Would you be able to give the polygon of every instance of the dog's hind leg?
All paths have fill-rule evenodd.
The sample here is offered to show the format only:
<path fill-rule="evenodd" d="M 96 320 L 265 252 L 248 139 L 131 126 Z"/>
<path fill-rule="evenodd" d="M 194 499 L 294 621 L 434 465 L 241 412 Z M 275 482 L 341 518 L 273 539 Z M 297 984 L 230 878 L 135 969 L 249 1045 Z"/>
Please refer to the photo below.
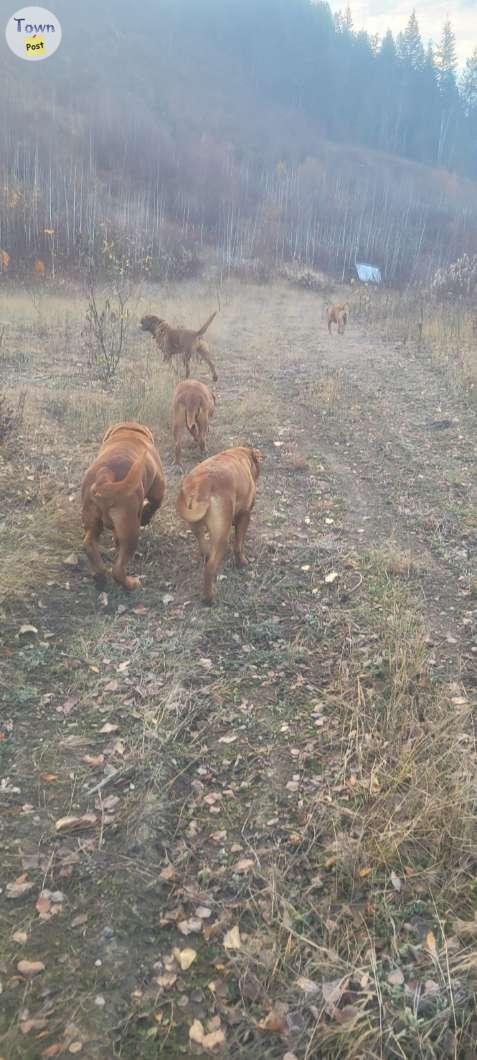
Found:
<path fill-rule="evenodd" d="M 156 477 L 145 499 L 146 503 L 142 509 L 141 514 L 141 526 L 147 526 L 150 522 L 153 516 L 160 506 L 163 499 L 165 489 L 163 480 L 158 477 Z"/>
<path fill-rule="evenodd" d="M 222 562 L 225 554 L 227 543 L 227 538 L 225 537 L 213 542 L 210 547 L 210 551 L 206 560 L 204 571 L 204 584 L 203 588 L 204 596 L 204 602 L 210 605 L 213 603 L 215 583 L 218 569 Z"/>
<path fill-rule="evenodd" d="M 191 528 L 197 540 L 202 557 L 205 563 L 207 562 L 211 546 L 209 537 L 207 535 L 207 527 L 205 521 L 203 520 L 191 525 Z"/>
<path fill-rule="evenodd" d="M 112 573 L 115 581 L 126 589 L 131 590 L 137 588 L 140 584 L 139 578 L 127 575 L 127 565 L 134 555 L 137 547 L 139 532 L 137 514 L 114 509 L 110 512 L 119 543 L 119 553 L 113 566 Z"/>
<path fill-rule="evenodd" d="M 235 521 L 234 557 L 237 567 L 242 568 L 246 567 L 248 564 L 243 552 L 246 533 L 250 522 L 251 513 L 248 510 L 239 514 Z"/>
<path fill-rule="evenodd" d="M 210 356 L 209 348 L 206 342 L 200 339 L 197 345 L 197 352 L 199 356 L 208 366 L 211 372 L 212 378 L 215 383 L 218 378 L 215 365 Z"/>
<path fill-rule="evenodd" d="M 107 569 L 103 561 L 99 548 L 99 539 L 103 526 L 102 521 L 99 517 L 93 524 L 87 527 L 83 544 L 90 563 L 94 579 L 97 585 L 101 587 L 105 584 Z"/>
<path fill-rule="evenodd" d="M 209 605 L 213 603 L 215 583 L 218 570 L 223 561 L 227 545 L 227 541 L 233 518 L 232 503 L 225 499 L 219 500 L 212 497 L 206 519 L 206 525 L 209 535 L 208 555 L 206 561 L 204 571 L 204 601 Z"/>

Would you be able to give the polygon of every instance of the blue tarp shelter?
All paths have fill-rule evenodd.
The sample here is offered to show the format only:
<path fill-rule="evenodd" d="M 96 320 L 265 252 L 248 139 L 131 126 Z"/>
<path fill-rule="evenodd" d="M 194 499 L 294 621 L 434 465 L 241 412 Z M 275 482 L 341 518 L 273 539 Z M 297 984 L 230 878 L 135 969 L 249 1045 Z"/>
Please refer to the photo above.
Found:
<path fill-rule="evenodd" d="M 360 281 L 366 283 L 382 284 L 382 276 L 379 268 L 365 263 L 356 263 L 355 267 Z"/>

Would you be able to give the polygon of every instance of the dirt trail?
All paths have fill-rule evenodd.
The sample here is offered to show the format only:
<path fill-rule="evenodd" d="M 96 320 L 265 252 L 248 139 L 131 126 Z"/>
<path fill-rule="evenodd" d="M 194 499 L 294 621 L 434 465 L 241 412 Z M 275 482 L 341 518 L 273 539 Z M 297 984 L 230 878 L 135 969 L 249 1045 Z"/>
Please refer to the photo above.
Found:
<path fill-rule="evenodd" d="M 354 820 L 343 778 L 350 746 L 337 712 L 337 676 L 355 646 L 372 665 L 359 680 L 384 687 L 378 626 L 352 609 L 361 592 L 360 572 L 346 559 L 395 540 L 422 561 L 411 586 L 435 647 L 435 673 L 469 687 L 474 680 L 475 610 L 468 592 L 472 538 L 464 523 L 471 506 L 472 416 L 422 362 L 363 334 L 352 322 L 345 338 L 329 338 L 320 301 L 283 288 L 251 288 L 229 296 L 215 330 L 220 377 L 211 451 L 246 440 L 261 447 L 266 457 L 247 549 L 254 562 L 245 577 L 226 564 L 218 583 L 218 606 L 210 612 L 198 603 L 200 575 L 195 548 L 171 512 L 179 476 L 164 445 L 169 501 L 143 538 L 135 568 L 144 575 L 144 589 L 128 598 L 111 585 L 106 602 L 98 598 L 85 570 L 61 570 L 9 616 L 2 662 L 5 677 L 3 742 L 5 886 L 15 881 L 30 885 L 23 899 L 2 898 L 6 1026 L 7 1060 L 27 1060 L 78 1052 L 88 1060 L 139 1059 L 187 1054 L 194 1019 L 211 1033 L 224 1030 L 227 1044 L 213 1055 L 281 1060 L 288 1047 L 299 1057 L 348 1055 L 314 1048 L 314 1017 L 290 995 L 297 974 L 322 976 L 311 962 L 315 951 L 331 953 L 325 977 L 341 979 L 347 958 L 336 958 L 334 930 L 345 908 L 361 926 L 368 902 L 366 873 L 351 884 L 327 877 L 334 863 L 336 836 Z M 283 1038 L 262 1027 L 273 998 L 291 1003 Z M 94 813 L 96 823 L 62 831 L 58 819 Z M 226 950 L 223 936 L 240 922 L 244 951 Z M 17 973 L 23 957 L 46 964 L 34 980 Z M 172 952 L 192 947 L 194 964 L 182 973 Z M 438 417 L 460 420 L 444 433 L 427 425 Z M 435 928 L 431 912 L 422 903 L 420 931 Z M 401 920 L 412 917 L 418 892 L 409 892 Z M 20 621 L 32 624 L 38 633 L 18 638 Z M 288 937 L 285 953 L 277 961 L 276 938 Z M 312 941 L 298 951 L 305 932 Z"/>
<path fill-rule="evenodd" d="M 236 344 L 248 341 L 254 348 L 257 378 L 264 375 L 268 384 L 287 403 L 295 429 L 299 418 L 300 428 L 316 447 L 333 478 L 333 487 L 345 502 L 346 512 L 339 536 L 344 546 L 352 542 L 360 549 L 395 546 L 411 552 L 421 572 L 422 608 L 428 619 L 430 639 L 436 638 L 436 666 L 476 683 L 477 652 L 475 608 L 468 589 L 477 572 L 477 478 L 476 474 L 477 418 L 475 407 L 466 406 L 450 379 L 414 350 L 380 340 L 372 328 L 366 331 L 352 316 L 345 336 L 327 334 L 324 303 L 312 293 L 296 305 L 292 293 L 284 288 L 267 298 L 268 344 L 274 345 L 278 355 L 278 366 L 262 354 L 254 336 L 241 326 L 240 318 L 229 322 L 227 330 L 236 336 Z"/>

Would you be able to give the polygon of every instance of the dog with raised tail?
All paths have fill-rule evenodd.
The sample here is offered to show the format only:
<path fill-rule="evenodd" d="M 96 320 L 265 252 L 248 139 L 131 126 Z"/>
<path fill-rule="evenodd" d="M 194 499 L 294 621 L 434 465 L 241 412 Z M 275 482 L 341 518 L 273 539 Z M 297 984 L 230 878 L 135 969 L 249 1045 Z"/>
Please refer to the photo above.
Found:
<path fill-rule="evenodd" d="M 187 379 L 176 386 L 173 396 L 172 407 L 172 430 L 175 447 L 175 462 L 179 465 L 181 456 L 181 444 L 185 431 L 188 430 L 195 442 L 199 446 L 201 453 L 205 454 L 206 441 L 209 425 L 209 420 L 214 414 L 216 401 L 214 393 L 203 383 L 194 379 Z"/>
<path fill-rule="evenodd" d="M 139 586 L 139 579 L 127 574 L 127 566 L 136 551 L 140 527 L 147 525 L 161 504 L 165 490 L 165 480 L 159 453 L 154 444 L 154 438 L 149 428 L 133 421 L 113 424 L 106 432 L 96 459 L 86 472 L 82 486 L 82 520 L 85 531 L 84 546 L 98 587 L 105 585 L 106 568 L 99 550 L 99 539 L 104 528 L 112 530 L 118 554 L 111 572 L 117 583 L 129 590 Z"/>
<path fill-rule="evenodd" d="M 261 455 L 258 449 L 246 447 L 236 447 L 224 451 L 202 462 L 183 478 L 176 504 L 177 513 L 185 521 L 196 536 L 204 563 L 204 580 L 203 587 L 204 601 L 209 605 L 213 603 L 215 583 L 218 569 L 224 557 L 231 528 L 235 528 L 234 553 L 237 566 L 243 568 L 248 565 L 244 555 L 244 542 L 256 496 L 256 486 L 260 471 Z"/>
<path fill-rule="evenodd" d="M 214 311 L 202 326 L 196 331 L 180 328 L 173 328 L 162 319 L 152 315 L 147 315 L 142 318 L 140 326 L 142 330 L 150 332 L 153 336 L 158 347 L 162 352 L 166 362 L 172 362 L 173 358 L 181 358 L 184 365 L 186 378 L 190 377 L 190 366 L 192 358 L 199 358 L 205 362 L 209 368 L 214 382 L 218 378 L 215 366 L 211 358 L 208 344 L 203 340 L 203 336 L 216 316 L 218 311 Z"/>

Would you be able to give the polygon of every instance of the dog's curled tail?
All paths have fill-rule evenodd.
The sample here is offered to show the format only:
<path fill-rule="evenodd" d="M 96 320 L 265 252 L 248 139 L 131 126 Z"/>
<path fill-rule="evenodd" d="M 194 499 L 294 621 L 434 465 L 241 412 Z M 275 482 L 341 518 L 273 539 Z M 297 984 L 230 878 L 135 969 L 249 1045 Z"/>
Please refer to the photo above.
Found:
<path fill-rule="evenodd" d="M 202 499 L 193 494 L 187 494 L 181 489 L 178 496 L 176 504 L 176 509 L 179 516 L 187 522 L 192 523 L 197 522 L 205 517 L 210 505 L 210 498 Z"/>
<path fill-rule="evenodd" d="M 101 470 L 92 488 L 92 495 L 99 500 L 109 502 L 123 500 L 135 492 L 141 481 L 148 452 L 146 448 L 132 465 L 128 473 L 124 479 L 117 481 L 113 480 L 111 470 L 107 468 Z"/>
<path fill-rule="evenodd" d="M 196 333 L 196 337 L 200 337 L 205 334 L 206 331 L 210 325 L 217 314 L 217 311 L 214 311 L 208 319 Z"/>

